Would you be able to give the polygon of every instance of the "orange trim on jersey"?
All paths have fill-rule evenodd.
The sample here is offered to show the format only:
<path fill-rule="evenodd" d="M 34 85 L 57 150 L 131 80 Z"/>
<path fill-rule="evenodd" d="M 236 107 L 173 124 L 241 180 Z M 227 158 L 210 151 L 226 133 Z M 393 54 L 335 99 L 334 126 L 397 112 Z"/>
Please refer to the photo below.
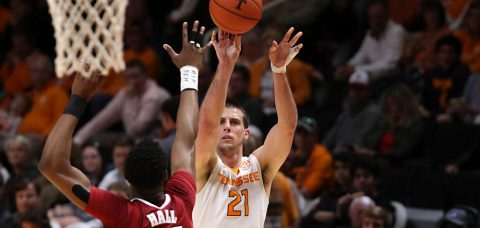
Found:
<path fill-rule="evenodd" d="M 232 168 L 228 167 L 229 169 L 237 175 L 239 174 L 239 168 Z"/>

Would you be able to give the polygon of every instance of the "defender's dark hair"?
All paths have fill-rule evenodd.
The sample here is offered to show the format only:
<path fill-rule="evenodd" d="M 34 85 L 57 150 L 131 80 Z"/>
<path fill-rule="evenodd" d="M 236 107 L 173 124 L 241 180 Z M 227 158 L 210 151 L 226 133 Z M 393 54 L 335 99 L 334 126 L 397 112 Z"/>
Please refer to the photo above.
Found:
<path fill-rule="evenodd" d="M 250 120 L 248 114 L 245 109 L 241 106 L 233 103 L 234 102 L 227 102 L 225 106 L 225 108 L 236 108 L 240 110 L 243 114 L 243 122 L 244 128 L 248 128 L 250 124 Z"/>
<path fill-rule="evenodd" d="M 126 69 L 128 69 L 135 68 L 135 67 L 141 70 L 141 72 L 146 73 L 148 71 L 146 65 L 141 61 L 137 59 L 135 59 L 128 61 L 126 64 Z"/>
<path fill-rule="evenodd" d="M 161 149 L 159 145 L 156 141 L 149 139 L 143 139 L 134 146 L 128 155 L 125 164 L 125 179 L 133 186 L 142 190 L 148 190 L 163 186 L 166 180 L 167 176 L 168 159 L 164 152 Z"/>
<path fill-rule="evenodd" d="M 179 96 L 173 96 L 165 101 L 162 106 L 161 108 L 161 112 L 163 112 L 167 114 L 175 123 L 176 121 L 176 120 L 178 109 L 180 103 L 180 99 Z"/>

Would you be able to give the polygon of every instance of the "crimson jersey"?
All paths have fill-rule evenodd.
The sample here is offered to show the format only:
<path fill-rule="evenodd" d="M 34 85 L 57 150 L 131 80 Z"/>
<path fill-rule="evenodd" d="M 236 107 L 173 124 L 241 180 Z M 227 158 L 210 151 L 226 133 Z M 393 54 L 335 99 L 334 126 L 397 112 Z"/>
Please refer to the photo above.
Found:
<path fill-rule="evenodd" d="M 102 221 L 105 227 L 123 227 L 127 228 L 140 227 L 144 228 L 146 227 L 173 228 L 177 227 L 188 228 L 192 228 L 192 211 L 194 206 L 196 189 L 195 181 L 191 173 L 184 171 L 176 171 L 168 181 L 164 187 L 165 197 L 164 201 L 156 205 L 141 199 L 135 199 L 129 200 L 115 195 L 109 192 L 93 187 L 90 190 L 90 198 L 85 210 L 88 213 Z"/>

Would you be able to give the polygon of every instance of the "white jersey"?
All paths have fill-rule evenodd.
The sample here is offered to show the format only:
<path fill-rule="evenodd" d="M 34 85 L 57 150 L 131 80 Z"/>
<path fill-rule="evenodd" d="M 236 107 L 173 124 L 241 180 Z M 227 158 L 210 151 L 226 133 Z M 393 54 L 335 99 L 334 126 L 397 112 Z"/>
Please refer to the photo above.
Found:
<path fill-rule="evenodd" d="M 265 191 L 263 183 L 261 169 L 258 160 L 253 154 L 248 157 L 243 157 L 237 174 L 223 163 L 219 157 L 218 162 L 202 190 L 196 196 L 195 206 L 193 212 L 193 223 L 195 228 L 208 228 L 212 227 L 225 228 L 245 227 L 252 228 L 260 228 L 264 226 L 265 219 L 269 200 Z"/>

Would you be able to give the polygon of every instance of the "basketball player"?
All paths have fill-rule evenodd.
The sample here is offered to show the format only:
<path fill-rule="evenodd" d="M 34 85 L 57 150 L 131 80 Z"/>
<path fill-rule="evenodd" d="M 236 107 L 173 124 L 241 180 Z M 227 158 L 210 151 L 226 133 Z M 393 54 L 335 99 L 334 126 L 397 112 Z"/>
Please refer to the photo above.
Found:
<path fill-rule="evenodd" d="M 263 227 L 266 215 L 270 190 L 273 179 L 281 166 L 288 156 L 292 143 L 297 121 L 297 112 L 293 97 L 286 78 L 286 66 L 302 48 L 302 44 L 294 46 L 302 34 L 298 33 L 290 40 L 294 29 L 290 28 L 280 43 L 273 41 L 269 54 L 272 69 L 276 107 L 278 115 L 278 123 L 270 130 L 263 145 L 252 153 L 249 157 L 242 157 L 243 142 L 249 137 L 248 122 L 246 114 L 241 108 L 230 105 L 225 105 L 228 84 L 241 49 L 241 36 L 228 35 L 220 30 L 218 41 L 215 33 L 212 34 L 212 42 L 219 60 L 217 71 L 200 110 L 199 125 L 199 131 L 195 145 L 197 196 L 193 215 L 195 228 L 220 227 L 230 228 L 235 227 L 246 227 L 250 228 Z"/>
<path fill-rule="evenodd" d="M 97 188 L 92 185 L 84 174 L 69 163 L 73 131 L 83 111 L 87 101 L 93 94 L 98 86 L 98 76 L 92 80 L 77 76 L 72 87 L 72 96 L 64 114 L 60 118 L 48 138 L 39 164 L 39 168 L 43 175 L 48 179 L 76 205 L 90 214 L 101 220 L 105 227 L 192 227 L 192 214 L 195 198 L 193 151 L 198 119 L 198 97 L 197 92 L 198 68 L 202 63 L 202 56 L 210 45 L 203 47 L 195 44 L 196 39 L 191 37 L 194 42 L 188 42 L 187 27 L 186 21 L 183 25 L 183 44 L 182 51 L 178 54 L 174 52 L 170 46 L 164 45 L 172 60 L 181 72 L 181 88 L 180 103 L 177 118 L 177 132 L 172 149 L 172 177 L 167 181 L 167 165 L 166 156 L 157 143 L 151 140 L 142 140 L 133 147 L 126 160 L 125 171 L 125 177 L 130 184 L 130 193 L 135 199 L 128 200 Z M 199 24 L 196 20 L 191 34 L 199 37 L 203 35 L 205 29 L 203 26 L 198 33 Z"/>

